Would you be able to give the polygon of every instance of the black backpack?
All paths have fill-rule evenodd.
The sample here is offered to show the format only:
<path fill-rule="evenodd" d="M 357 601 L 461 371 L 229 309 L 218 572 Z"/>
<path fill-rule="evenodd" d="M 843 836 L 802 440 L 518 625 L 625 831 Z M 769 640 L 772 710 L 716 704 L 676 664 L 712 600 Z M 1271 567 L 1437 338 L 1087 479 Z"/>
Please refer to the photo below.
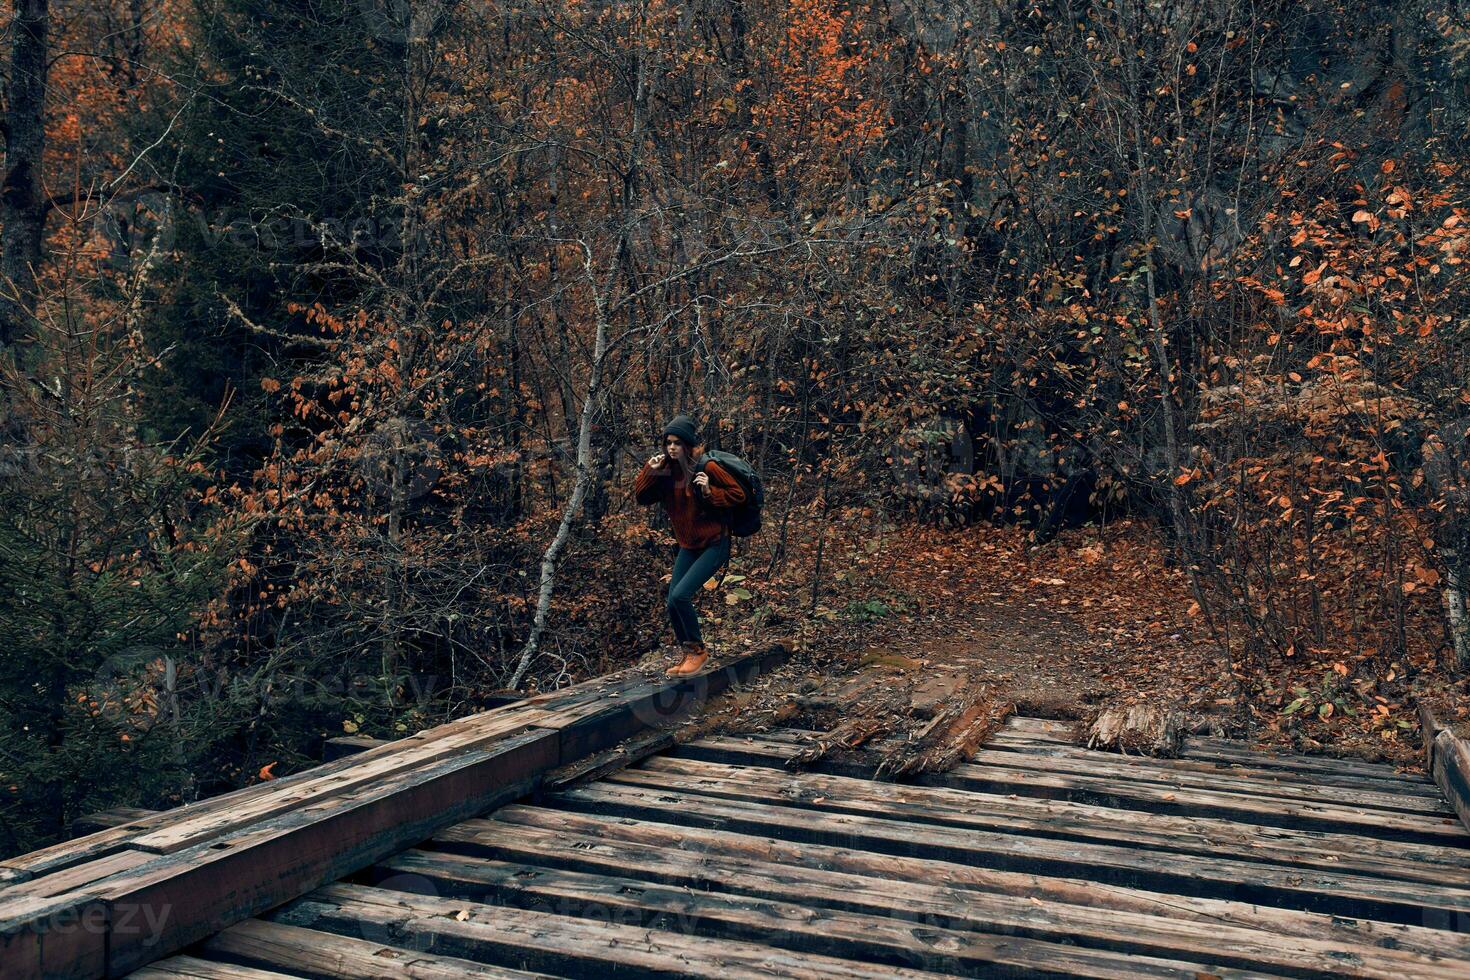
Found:
<path fill-rule="evenodd" d="M 706 503 L 702 505 L 718 516 L 721 521 L 727 523 L 733 536 L 750 536 L 760 530 L 764 495 L 762 483 L 758 473 L 747 461 L 737 455 L 719 450 L 705 450 L 696 466 L 696 472 L 702 472 L 707 461 L 712 460 L 716 462 L 740 484 L 747 494 L 745 502 L 730 508 L 715 507 Z"/>

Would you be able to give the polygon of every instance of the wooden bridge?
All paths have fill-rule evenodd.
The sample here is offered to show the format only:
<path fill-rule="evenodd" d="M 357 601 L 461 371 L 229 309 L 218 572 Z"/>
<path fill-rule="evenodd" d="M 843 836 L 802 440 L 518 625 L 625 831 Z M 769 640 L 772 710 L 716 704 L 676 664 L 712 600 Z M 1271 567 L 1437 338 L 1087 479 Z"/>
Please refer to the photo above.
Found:
<path fill-rule="evenodd" d="M 1268 753 L 1234 741 L 1192 737 L 1179 759 L 1125 757 L 1074 746 L 1069 723 L 1014 717 L 964 764 L 902 784 L 872 779 L 879 750 L 829 756 L 805 769 L 790 766 L 815 737 L 800 730 L 697 738 L 644 757 L 615 748 L 625 738 L 685 721 L 713 694 L 781 661 L 787 650 L 777 646 L 681 682 L 620 675 L 498 709 L 228 796 L 135 820 L 0 865 L 0 977 L 254 978 L 752 976 L 1470 977 L 1470 835 L 1434 784 L 1373 763 Z M 1432 767 L 1457 777 L 1448 754 Z"/>

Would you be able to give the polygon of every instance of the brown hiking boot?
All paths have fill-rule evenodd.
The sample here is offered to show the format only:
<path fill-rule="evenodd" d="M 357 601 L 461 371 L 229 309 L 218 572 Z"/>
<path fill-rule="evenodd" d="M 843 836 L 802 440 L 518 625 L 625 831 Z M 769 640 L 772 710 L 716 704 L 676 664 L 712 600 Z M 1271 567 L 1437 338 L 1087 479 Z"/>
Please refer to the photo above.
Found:
<path fill-rule="evenodd" d="M 709 652 L 703 643 L 688 642 L 683 645 L 684 657 L 681 663 L 665 671 L 668 676 L 685 676 L 698 672 L 708 660 Z"/>

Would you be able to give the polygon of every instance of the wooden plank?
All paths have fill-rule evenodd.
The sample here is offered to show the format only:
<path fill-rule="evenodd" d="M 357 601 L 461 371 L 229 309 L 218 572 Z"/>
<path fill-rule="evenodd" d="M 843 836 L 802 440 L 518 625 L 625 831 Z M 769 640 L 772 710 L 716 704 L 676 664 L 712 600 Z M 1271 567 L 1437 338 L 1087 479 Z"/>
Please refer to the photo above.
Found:
<path fill-rule="evenodd" d="M 367 785 L 348 795 L 328 798 L 166 856 L 103 881 L 89 889 L 113 908 L 134 907 L 153 911 L 150 921 L 166 921 L 156 936 L 109 936 L 108 976 L 117 976 L 322 884 L 361 868 L 452 823 L 524 794 L 534 779 L 555 763 L 556 733 L 531 730 L 495 745 Z"/>
<path fill-rule="evenodd" d="M 295 975 L 241 965 L 217 962 L 193 956 L 179 955 L 162 960 L 140 969 L 129 975 L 128 980 L 294 980 Z"/>
<path fill-rule="evenodd" d="M 1192 962 L 1033 939 L 1006 930 L 1006 936 L 941 925 L 911 909 L 885 908 L 875 915 L 812 902 L 808 890 L 798 889 L 795 901 L 672 887 L 639 878 L 411 851 L 382 863 L 381 874 L 415 875 L 433 884 L 438 895 L 526 908 L 555 908 L 562 916 L 609 917 L 651 929 L 666 924 L 716 938 L 740 940 L 849 960 L 962 975 L 1064 976 L 1069 977 L 1194 977 L 1203 972 L 1232 977 L 1239 973 L 1228 965 Z M 1343 974 L 1336 970 L 1312 975 L 1330 978 Z M 1442 969 L 1437 974 L 1447 980 L 1454 974 Z"/>
<path fill-rule="evenodd" d="M 64 869 L 20 883 L 0 895 L 0 915 L 9 903 L 31 897 L 51 897 L 85 889 L 88 885 L 114 874 L 140 865 L 152 860 L 154 856 L 143 852 L 131 851 L 121 851 Z"/>
<path fill-rule="evenodd" d="M 1268 826 L 1358 835 L 1396 841 L 1453 846 L 1470 845 L 1464 826 L 1448 817 L 1400 813 L 1318 802 L 1295 801 L 1271 797 L 1255 798 L 1183 787 L 1174 789 L 1154 784 L 1076 775 L 1047 774 L 966 764 L 943 774 L 922 777 L 922 782 L 974 790 L 1066 799 L 1165 814 L 1226 817 L 1238 821 Z"/>
<path fill-rule="evenodd" d="M 1161 771 L 1187 773 L 1201 776 L 1220 775 L 1243 779 L 1274 782 L 1283 786 L 1293 786 L 1305 789 L 1336 787 L 1434 800 L 1442 799 L 1438 789 L 1429 781 L 1408 773 L 1388 778 L 1345 776 L 1335 773 L 1305 773 L 1291 770 L 1252 767 L 1245 764 L 1180 757 L 1166 758 L 1133 759 L 1134 763 Z M 1096 757 L 1093 751 L 1075 745 L 1023 743 L 993 737 L 983 746 L 986 750 L 1010 753 L 1019 756 L 1044 756 L 1086 760 Z"/>
<path fill-rule="evenodd" d="M 1454 847 L 1470 846 L 1464 827 L 1451 817 L 1379 811 L 1326 803 L 1259 798 L 1184 787 L 1174 789 L 1155 783 L 1129 781 L 1125 778 L 1104 778 L 964 764 L 942 773 L 928 773 L 917 777 L 917 783 L 983 793 L 1065 800 L 1150 813 L 1221 818 L 1264 826 L 1371 837 L 1394 841 Z M 775 741 L 712 737 L 678 746 L 675 755 L 741 764 L 772 764 L 775 757 L 799 758 L 800 747 Z M 829 759 L 817 763 L 816 771 L 870 777 L 875 770 L 867 760 Z"/>
<path fill-rule="evenodd" d="M 200 943 L 201 954 L 270 970 L 280 970 L 311 977 L 331 977 L 335 980 L 378 980 L 385 977 L 407 980 L 536 980 L 547 975 L 503 968 L 454 957 L 441 956 L 386 943 L 386 937 L 372 939 L 351 937 L 260 919 L 250 918 Z"/>
<path fill-rule="evenodd" d="M 769 769 L 726 765 L 682 757 L 651 759 L 644 767 L 610 775 L 608 781 L 618 785 L 637 785 L 830 812 L 847 813 L 1085 842 L 1108 843 L 1156 851 L 1211 856 L 1437 884 L 1456 884 L 1470 889 L 1470 850 L 1405 844 L 1375 839 L 1257 827 L 1208 818 L 1184 818 L 1132 812 L 1063 801 L 1029 800 L 940 788 L 879 783 L 864 779 L 806 773 L 796 776 Z"/>
<path fill-rule="evenodd" d="M 321 888 L 272 915 L 273 920 L 351 935 L 398 935 L 419 950 L 516 968 L 587 977 L 706 977 L 721 980 L 770 980 L 771 976 L 799 978 L 829 977 L 874 980 L 891 977 L 917 979 L 937 976 L 921 971 L 869 966 L 833 958 L 775 949 L 755 943 L 714 939 L 667 930 L 649 929 L 606 919 L 576 919 L 548 913 L 355 885 L 336 884 Z"/>
<path fill-rule="evenodd" d="M 1470 890 L 1213 858 L 1141 851 L 1123 847 L 1045 839 L 933 825 L 919 825 L 866 816 L 815 812 L 793 807 L 778 807 L 633 786 L 602 783 L 564 791 L 552 797 L 558 806 L 602 814 L 745 832 L 815 843 L 838 844 L 898 855 L 980 863 L 992 868 L 1088 879 L 1109 884 L 1412 924 L 1451 922 L 1470 913 Z"/>
<path fill-rule="evenodd" d="M 1451 962 L 1439 945 L 1434 955 L 1379 949 L 1342 935 L 1329 939 L 1292 938 L 1270 931 L 1271 915 L 1258 915 L 1254 929 L 1216 922 L 1206 932 L 1193 922 L 1156 915 L 1047 900 L 1033 895 L 986 895 L 928 882 L 901 881 L 814 866 L 787 865 L 752 856 L 723 857 L 703 851 L 609 841 L 602 834 L 571 836 L 544 828 L 503 825 L 491 833 L 478 828 L 470 835 L 455 827 L 435 838 L 435 846 L 452 845 L 453 853 L 409 851 L 382 862 L 373 874 L 419 875 L 434 885 L 437 894 L 492 895 L 508 901 L 523 886 L 560 909 L 561 893 L 540 891 L 550 868 L 623 880 L 619 889 L 646 899 L 648 881 L 702 896 L 711 891 L 788 903 L 808 909 L 831 909 L 875 915 L 936 928 L 975 931 L 1167 959 L 1203 960 L 1236 968 L 1325 977 L 1407 974 L 1461 978 L 1470 970 L 1470 958 Z M 467 882 L 486 891 L 455 891 Z"/>
<path fill-rule="evenodd" d="M 118 806 L 108 810 L 101 811 L 78 818 L 72 822 L 71 831 L 73 837 L 82 836 L 106 829 L 121 826 L 139 820 L 155 816 L 162 811 L 135 807 Z"/>
<path fill-rule="evenodd" d="M 1082 880 L 994 869 L 980 865 L 871 852 L 857 848 L 785 840 L 777 837 L 531 806 L 510 805 L 497 810 L 490 819 L 465 821 L 436 835 L 431 846 L 455 853 L 511 856 L 520 853 L 516 827 L 551 835 L 551 841 L 533 835 L 528 842 L 540 862 L 572 867 L 601 858 L 631 866 L 630 858 L 642 852 L 712 863 L 712 875 L 723 861 L 749 868 L 764 862 L 860 875 L 893 883 L 899 890 L 913 885 L 942 887 L 966 905 L 985 893 L 1034 905 L 1032 900 L 1182 920 L 1198 933 L 1224 925 L 1325 941 L 1348 951 L 1360 945 L 1412 951 L 1426 955 L 1470 959 L 1470 936 L 1423 927 L 1273 908 L 1241 902 L 1167 894 Z"/>
<path fill-rule="evenodd" d="M 595 780 L 670 747 L 676 743 L 673 731 L 647 730 L 610 748 L 586 757 L 548 773 L 543 781 L 543 789 L 554 790 L 581 783 Z"/>
<path fill-rule="evenodd" d="M 1099 777 L 1107 777 L 1160 784 L 1176 789 L 1186 788 L 1295 801 L 1350 805 L 1361 809 L 1443 816 L 1452 812 L 1443 801 L 1431 797 L 1343 787 L 1309 786 L 1268 778 L 1234 775 L 1224 772 L 1216 774 L 1195 773 L 1150 763 L 1169 760 L 1131 759 L 1115 761 L 1100 753 L 1081 759 L 1062 756 L 1023 756 L 1017 753 L 981 750 L 969 761 L 976 765 Z"/>
<path fill-rule="evenodd" d="M 390 744 L 390 740 L 378 739 L 365 736 L 339 736 L 325 740 L 323 744 L 323 761 L 334 761 L 341 758 L 357 755 L 380 746 Z"/>
<path fill-rule="evenodd" d="M 1397 778 L 1401 775 L 1393 765 L 1336 757 L 1282 752 L 1246 741 L 1202 736 L 1190 736 L 1186 740 L 1182 755 L 1186 758 L 1228 759 L 1267 768 L 1284 768 L 1306 771 L 1332 772 L 1376 778 Z M 1055 744 L 1076 744 L 1072 734 L 1075 723 L 1013 716 L 1002 731 L 1005 736 Z"/>

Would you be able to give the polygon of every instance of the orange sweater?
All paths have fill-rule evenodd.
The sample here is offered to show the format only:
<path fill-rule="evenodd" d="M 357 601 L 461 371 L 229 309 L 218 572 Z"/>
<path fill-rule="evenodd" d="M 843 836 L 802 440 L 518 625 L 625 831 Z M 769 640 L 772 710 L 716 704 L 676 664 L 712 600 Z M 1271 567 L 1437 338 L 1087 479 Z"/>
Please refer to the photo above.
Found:
<path fill-rule="evenodd" d="M 696 549 L 715 543 L 725 531 L 725 526 L 714 514 L 700 510 L 700 503 L 694 497 L 697 487 L 682 478 L 682 471 L 677 463 L 668 460 L 662 473 L 651 470 L 647 462 L 636 476 L 634 488 L 636 502 L 646 505 L 661 501 L 669 515 L 675 539 L 681 547 Z M 747 494 L 737 480 L 711 459 L 703 468 L 709 480 L 705 502 L 715 507 L 731 507 L 744 502 Z"/>

